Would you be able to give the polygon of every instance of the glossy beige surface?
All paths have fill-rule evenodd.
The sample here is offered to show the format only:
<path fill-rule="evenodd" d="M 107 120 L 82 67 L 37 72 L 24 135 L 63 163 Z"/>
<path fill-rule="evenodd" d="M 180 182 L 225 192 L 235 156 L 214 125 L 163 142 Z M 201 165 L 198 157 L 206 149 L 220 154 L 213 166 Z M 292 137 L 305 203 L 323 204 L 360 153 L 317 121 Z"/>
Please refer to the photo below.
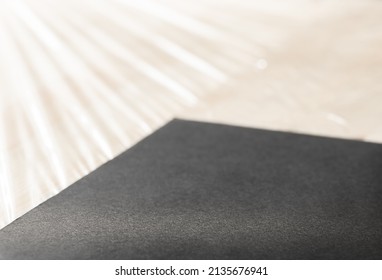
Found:
<path fill-rule="evenodd" d="M 295 28 L 277 49 L 272 48 L 265 52 L 263 59 L 256 61 L 224 86 L 203 98 L 199 104 L 182 115 L 188 118 L 248 126 L 253 126 L 281 130 L 362 140 L 382 143 L 382 82 L 382 40 L 382 3 L 343 4 L 317 5 L 314 19 L 306 20 L 302 25 Z"/>
<path fill-rule="evenodd" d="M 1 1 L 0 23 L 0 228 L 60 191 L 138 141 L 175 116 L 201 120 L 382 142 L 382 1 L 250 1 L 236 0 L 178 1 L 174 0 L 144 1 L 123 0 L 115 1 L 97 0 L 69 1 L 47 0 Z"/>

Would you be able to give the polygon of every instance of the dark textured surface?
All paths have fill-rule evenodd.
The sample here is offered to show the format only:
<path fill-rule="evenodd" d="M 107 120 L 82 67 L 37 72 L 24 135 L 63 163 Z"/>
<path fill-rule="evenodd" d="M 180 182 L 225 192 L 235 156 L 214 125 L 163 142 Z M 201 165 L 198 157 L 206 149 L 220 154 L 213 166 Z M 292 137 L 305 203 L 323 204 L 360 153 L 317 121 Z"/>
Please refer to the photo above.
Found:
<path fill-rule="evenodd" d="M 0 231 L 0 258 L 13 259 L 234 259 L 382 259 L 382 145 L 286 133 L 175 120 L 121 155 L 82 179 Z"/>

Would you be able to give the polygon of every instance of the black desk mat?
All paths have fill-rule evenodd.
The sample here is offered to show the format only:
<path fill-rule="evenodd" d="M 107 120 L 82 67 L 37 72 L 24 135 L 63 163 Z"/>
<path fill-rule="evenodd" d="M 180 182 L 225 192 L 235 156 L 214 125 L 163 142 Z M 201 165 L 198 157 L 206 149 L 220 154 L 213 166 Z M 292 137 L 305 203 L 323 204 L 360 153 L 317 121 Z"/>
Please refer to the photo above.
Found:
<path fill-rule="evenodd" d="M 0 231 L 0 258 L 7 259 L 382 259 L 382 145 L 353 141 L 179 120 L 174 120 L 133 147 L 12 223 Z"/>

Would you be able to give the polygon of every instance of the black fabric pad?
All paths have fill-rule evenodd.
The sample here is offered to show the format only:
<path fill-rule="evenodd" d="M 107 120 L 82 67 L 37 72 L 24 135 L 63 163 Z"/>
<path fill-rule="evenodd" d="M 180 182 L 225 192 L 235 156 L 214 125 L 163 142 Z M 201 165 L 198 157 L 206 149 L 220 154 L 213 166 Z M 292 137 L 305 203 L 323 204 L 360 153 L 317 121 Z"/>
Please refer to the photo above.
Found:
<path fill-rule="evenodd" d="M 0 231 L 0 258 L 7 259 L 367 259 L 382 259 L 382 145 L 369 143 L 221 125 L 175 120 L 157 131 L 130 149 L 23 216 Z"/>

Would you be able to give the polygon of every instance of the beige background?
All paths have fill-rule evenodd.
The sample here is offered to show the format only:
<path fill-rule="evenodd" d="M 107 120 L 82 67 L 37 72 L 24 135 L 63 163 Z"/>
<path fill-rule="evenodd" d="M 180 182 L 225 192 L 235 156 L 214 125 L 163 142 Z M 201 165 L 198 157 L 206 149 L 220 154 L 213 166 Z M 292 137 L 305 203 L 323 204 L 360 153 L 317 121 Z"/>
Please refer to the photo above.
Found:
<path fill-rule="evenodd" d="M 66 1 L 50 0 L 2 1 L 0 16 L 0 228 L 60 191 L 138 141 L 174 117 L 180 117 L 200 120 L 355 139 L 382 143 L 382 1 L 259 1 L 227 0 L 223 1 L 201 0 L 186 1 L 164 0 L 157 1 L 101 0 Z"/>

